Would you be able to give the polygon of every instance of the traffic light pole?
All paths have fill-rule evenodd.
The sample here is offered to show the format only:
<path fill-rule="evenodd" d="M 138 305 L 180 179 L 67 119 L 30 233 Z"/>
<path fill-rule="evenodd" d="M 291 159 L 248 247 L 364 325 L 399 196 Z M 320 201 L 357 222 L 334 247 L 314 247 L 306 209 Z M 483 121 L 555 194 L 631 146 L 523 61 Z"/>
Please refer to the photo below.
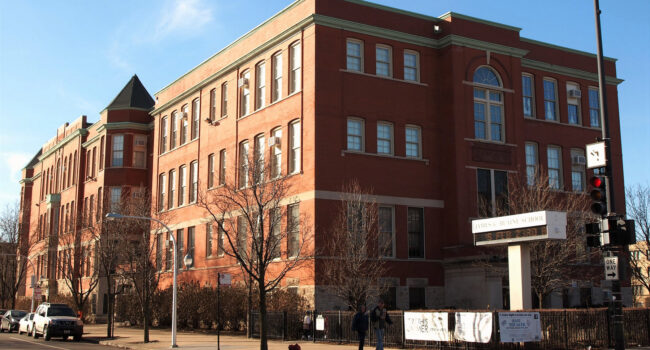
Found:
<path fill-rule="evenodd" d="M 600 116 L 602 131 L 602 138 L 605 143 L 606 160 L 605 173 L 607 204 L 607 211 L 608 216 L 613 214 L 616 210 L 614 192 L 612 188 L 614 181 L 610 143 L 609 122 L 608 115 L 605 70 L 603 59 L 602 38 L 601 32 L 599 0 L 594 0 L 595 18 L 597 41 L 597 57 L 599 84 Z M 612 281 L 612 300 L 609 301 L 613 307 L 613 318 L 615 349 L 620 350 L 625 349 L 624 342 L 621 287 L 619 279 Z M 609 253 L 615 256 L 615 252 L 610 250 Z M 623 266 L 621 270 L 626 269 Z"/>

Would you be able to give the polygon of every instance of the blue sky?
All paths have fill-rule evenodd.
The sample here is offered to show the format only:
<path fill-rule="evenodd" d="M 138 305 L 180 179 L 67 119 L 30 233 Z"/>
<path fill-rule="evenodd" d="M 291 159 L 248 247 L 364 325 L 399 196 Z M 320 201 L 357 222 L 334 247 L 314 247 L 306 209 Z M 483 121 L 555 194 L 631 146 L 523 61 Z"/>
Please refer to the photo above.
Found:
<path fill-rule="evenodd" d="M 292 0 L 173 0 L 101 1 L 69 0 L 64 1 L 24 0 L 0 2 L 0 207 L 18 200 L 20 171 L 42 145 L 55 135 L 57 127 L 84 114 L 93 123 L 133 74 L 137 74 L 152 95 L 163 87 L 289 4 Z M 650 162 L 646 143 L 650 136 L 650 32 L 650 0 L 601 0 L 604 54 L 617 59 L 618 77 L 626 81 L 619 86 L 619 110 L 621 118 L 625 181 L 626 185 L 649 184 Z M 509 0 L 490 1 L 480 0 L 375 0 L 380 4 L 437 17 L 451 11 L 522 28 L 521 36 L 592 53 L 596 52 L 593 2 L 589 0 L 574 1 L 558 0 L 535 1 Z"/>

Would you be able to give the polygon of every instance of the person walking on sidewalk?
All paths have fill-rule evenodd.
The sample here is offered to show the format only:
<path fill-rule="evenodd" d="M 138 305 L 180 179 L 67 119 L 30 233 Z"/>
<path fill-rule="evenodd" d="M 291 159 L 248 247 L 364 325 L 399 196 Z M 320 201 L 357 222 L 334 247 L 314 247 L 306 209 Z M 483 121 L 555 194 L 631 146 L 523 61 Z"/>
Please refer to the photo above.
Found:
<path fill-rule="evenodd" d="M 311 321 L 310 313 L 311 312 L 307 311 L 303 319 L 303 339 L 305 339 L 309 340 L 311 327 L 312 319 Z"/>
<path fill-rule="evenodd" d="M 366 334 L 369 324 L 369 318 L 368 313 L 365 305 L 361 305 L 358 310 L 358 311 L 354 316 L 352 324 L 352 330 L 357 332 L 359 340 L 359 350 L 363 350 Z"/>
<path fill-rule="evenodd" d="M 373 323 L 375 331 L 377 335 L 377 339 L 376 350 L 383 350 L 383 339 L 385 330 L 387 326 L 392 324 L 392 321 L 385 307 L 383 300 L 379 300 L 378 304 L 373 310 L 371 314 L 371 320 Z"/>

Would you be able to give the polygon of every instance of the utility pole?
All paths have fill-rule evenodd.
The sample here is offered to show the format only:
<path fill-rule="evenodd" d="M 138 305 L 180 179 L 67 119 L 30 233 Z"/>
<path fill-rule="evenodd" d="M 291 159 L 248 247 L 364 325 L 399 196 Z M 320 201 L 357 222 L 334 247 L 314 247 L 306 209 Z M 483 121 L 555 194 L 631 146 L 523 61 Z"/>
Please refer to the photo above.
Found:
<path fill-rule="evenodd" d="M 605 176 L 607 196 L 607 215 L 610 216 L 616 212 L 615 201 L 615 193 L 612 189 L 614 181 L 611 152 L 607 100 L 605 68 L 603 60 L 602 37 L 601 33 L 599 0 L 594 0 L 595 19 L 597 40 L 597 58 L 599 85 L 600 117 L 602 132 L 602 139 L 605 143 L 605 151 L 607 163 L 605 167 Z M 612 280 L 612 299 L 610 302 L 613 318 L 615 349 L 620 350 L 625 349 L 624 342 L 621 286 L 619 280 Z M 607 254 L 610 256 L 616 256 L 615 250 L 608 250 Z"/>

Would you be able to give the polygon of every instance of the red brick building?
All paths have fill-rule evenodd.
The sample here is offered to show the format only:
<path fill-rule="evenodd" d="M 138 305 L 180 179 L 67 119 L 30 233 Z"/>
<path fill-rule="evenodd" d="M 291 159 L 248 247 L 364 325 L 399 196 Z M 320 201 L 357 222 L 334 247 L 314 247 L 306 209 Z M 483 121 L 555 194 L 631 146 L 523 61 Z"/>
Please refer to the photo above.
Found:
<path fill-rule="evenodd" d="M 479 200 L 494 204 L 513 177 L 524 178 L 538 170 L 547 174 L 559 192 L 585 192 L 588 172 L 584 164 L 584 146 L 600 136 L 597 68 L 595 55 L 520 37 L 518 28 L 453 13 L 432 17 L 357 0 L 298 0 L 159 91 L 150 116 L 153 124 L 150 142 L 152 152 L 151 175 L 143 184 L 153 189 L 153 212 L 165 213 L 174 232 L 182 237 L 184 253 L 193 252 L 194 267 L 181 273 L 182 278 L 215 284 L 217 272 L 234 271 L 233 261 L 218 254 L 208 216 L 195 204 L 198 194 L 221 186 L 221 173 L 235 170 L 242 154 L 260 143 L 265 154 L 276 159 L 279 170 L 293 182 L 292 207 L 311 219 L 303 225 L 313 227 L 316 245 L 326 235 L 346 181 L 355 178 L 365 187 L 373 187 L 391 241 L 386 280 L 391 286 L 391 300 L 398 308 L 502 306 L 504 277 L 494 276 L 470 263 L 475 255 L 470 220 L 479 216 Z M 326 259 L 317 259 L 286 278 L 282 287 L 296 287 L 322 310 L 341 305 L 328 293 L 317 272 Z M 615 59 L 605 59 L 613 164 L 618 174 L 613 189 L 623 193 L 621 149 Z M 579 287 L 592 286 L 577 283 L 577 291 L 570 291 L 568 306 L 580 303 Z M 48 163 L 24 176 L 31 179 L 54 165 Z M 624 201 L 618 196 L 616 208 L 624 208 Z M 595 304 L 603 294 L 594 288 Z M 32 207 L 32 222 L 36 225 L 38 216 Z"/>

